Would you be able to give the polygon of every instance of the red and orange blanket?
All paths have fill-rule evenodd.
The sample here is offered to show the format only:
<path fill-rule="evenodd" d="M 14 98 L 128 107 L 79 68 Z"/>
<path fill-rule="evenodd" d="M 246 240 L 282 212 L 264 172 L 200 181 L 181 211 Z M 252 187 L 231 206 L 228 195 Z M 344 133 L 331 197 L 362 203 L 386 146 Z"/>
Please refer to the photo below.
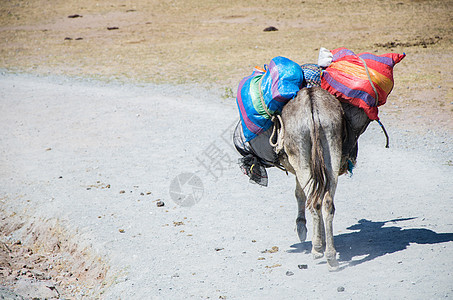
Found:
<path fill-rule="evenodd" d="M 378 120 L 378 107 L 386 103 L 387 97 L 392 90 L 394 85 L 393 72 L 393 67 L 405 57 L 405 54 L 389 53 L 381 55 L 376 55 L 366 52 L 357 55 L 349 49 L 343 48 L 340 48 L 330 51 L 332 55 L 330 64 L 326 63 L 327 68 L 323 70 L 321 77 L 321 87 L 337 97 L 340 101 L 349 103 L 355 106 L 362 108 L 371 120 Z"/>

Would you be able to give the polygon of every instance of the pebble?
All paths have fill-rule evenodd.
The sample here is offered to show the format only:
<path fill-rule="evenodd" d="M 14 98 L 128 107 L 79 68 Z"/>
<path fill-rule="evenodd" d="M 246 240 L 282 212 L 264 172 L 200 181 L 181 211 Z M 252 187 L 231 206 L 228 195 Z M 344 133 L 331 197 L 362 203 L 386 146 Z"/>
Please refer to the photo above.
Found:
<path fill-rule="evenodd" d="M 263 251 L 260 252 L 262 253 L 275 253 L 279 251 L 279 248 L 277 246 L 273 246 L 272 249 L 268 250 L 270 249 L 267 249 Z"/>
<path fill-rule="evenodd" d="M 291 276 L 295 274 L 291 271 L 287 271 L 286 274 L 287 276 Z"/>
<path fill-rule="evenodd" d="M 308 269 L 308 265 L 304 264 L 301 264 L 297 266 L 299 267 L 297 268 L 302 269 Z"/>
<path fill-rule="evenodd" d="M 277 28 L 273 26 L 268 26 L 270 27 L 267 27 L 262 31 L 267 32 L 278 31 L 278 30 Z"/>
<path fill-rule="evenodd" d="M 337 292 L 344 292 L 345 290 L 346 289 L 342 286 L 340 286 L 337 288 Z"/>
<path fill-rule="evenodd" d="M 166 204 L 162 201 L 157 201 L 159 202 L 156 202 L 157 207 L 162 207 Z"/>

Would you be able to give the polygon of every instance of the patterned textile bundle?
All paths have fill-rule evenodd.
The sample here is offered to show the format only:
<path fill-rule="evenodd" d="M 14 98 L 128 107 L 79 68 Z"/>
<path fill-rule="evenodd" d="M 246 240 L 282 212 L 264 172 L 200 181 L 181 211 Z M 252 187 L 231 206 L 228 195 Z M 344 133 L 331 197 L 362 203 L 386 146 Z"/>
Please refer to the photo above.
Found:
<path fill-rule="evenodd" d="M 239 110 L 244 135 L 247 143 L 261 133 L 269 129 L 273 123 L 270 116 L 267 114 L 266 109 L 272 115 L 280 113 L 284 105 L 291 99 L 295 97 L 302 86 L 304 78 L 301 67 L 296 63 L 284 57 L 279 56 L 272 59 L 268 67 L 265 64 L 265 69 L 255 68 L 254 72 L 242 80 L 239 85 L 237 95 L 237 103 Z M 263 101 L 267 107 L 263 107 Z"/>
<path fill-rule="evenodd" d="M 303 64 L 305 65 L 301 65 L 304 77 L 304 87 L 311 88 L 309 87 L 317 86 L 321 86 L 321 79 L 322 69 L 319 65 L 315 64 Z"/>
<path fill-rule="evenodd" d="M 393 89 L 393 67 L 405 57 L 405 54 L 389 53 L 378 56 L 370 53 L 363 53 L 356 55 L 351 50 L 344 48 L 339 48 L 331 51 L 333 55 L 331 64 L 323 71 L 321 81 L 321 87 L 325 89 L 335 96 L 341 101 L 357 106 L 363 109 L 371 120 L 378 120 L 378 106 L 385 104 L 387 97 Z M 373 85 L 369 82 L 372 81 Z"/>

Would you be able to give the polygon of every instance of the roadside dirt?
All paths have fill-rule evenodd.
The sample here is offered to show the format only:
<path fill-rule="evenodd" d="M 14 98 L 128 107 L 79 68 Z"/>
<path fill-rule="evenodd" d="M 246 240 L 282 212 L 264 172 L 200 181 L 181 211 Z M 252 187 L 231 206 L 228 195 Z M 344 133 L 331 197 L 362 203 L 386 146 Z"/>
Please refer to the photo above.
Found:
<path fill-rule="evenodd" d="M 25 298 L 56 299 L 72 297 L 81 298 L 85 297 L 96 298 L 102 294 L 102 289 L 109 285 L 106 276 L 108 268 L 101 258 L 93 253 L 89 248 L 78 244 L 78 240 L 74 233 L 70 234 L 64 227 L 55 221 L 48 221 L 6 213 L 2 210 L 0 224 L 0 288 L 0 296 L 5 296 L 7 290 L 10 294 L 9 297 Z M 7 289 L 12 287 L 15 292 Z"/>

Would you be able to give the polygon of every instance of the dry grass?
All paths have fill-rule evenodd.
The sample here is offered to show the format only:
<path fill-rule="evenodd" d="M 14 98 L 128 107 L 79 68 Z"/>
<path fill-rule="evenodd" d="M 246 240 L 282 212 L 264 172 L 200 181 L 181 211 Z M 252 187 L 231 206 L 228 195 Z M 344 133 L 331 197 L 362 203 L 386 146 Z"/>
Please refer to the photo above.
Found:
<path fill-rule="evenodd" d="M 252 71 L 253 66 L 267 64 L 272 57 L 282 55 L 301 63 L 316 62 L 319 47 L 334 48 L 345 46 L 357 52 L 367 51 L 379 53 L 394 52 L 405 52 L 409 55 L 396 68 L 395 102 L 412 107 L 421 90 L 426 91 L 436 113 L 444 114 L 442 126 L 452 128 L 453 106 L 453 60 L 451 55 L 453 39 L 453 1 L 394 0 L 364 1 L 305 0 L 231 1 L 197 0 L 175 1 L 130 1 L 112 0 L 88 1 L 13 0 L 0 2 L 0 68 L 42 74 L 55 74 L 159 83 L 215 83 L 235 89 L 237 82 Z M 279 31 L 263 32 L 266 26 L 276 26 Z M 83 15 L 78 18 L 67 18 L 74 14 Z M 107 27 L 119 27 L 108 31 Z"/>

